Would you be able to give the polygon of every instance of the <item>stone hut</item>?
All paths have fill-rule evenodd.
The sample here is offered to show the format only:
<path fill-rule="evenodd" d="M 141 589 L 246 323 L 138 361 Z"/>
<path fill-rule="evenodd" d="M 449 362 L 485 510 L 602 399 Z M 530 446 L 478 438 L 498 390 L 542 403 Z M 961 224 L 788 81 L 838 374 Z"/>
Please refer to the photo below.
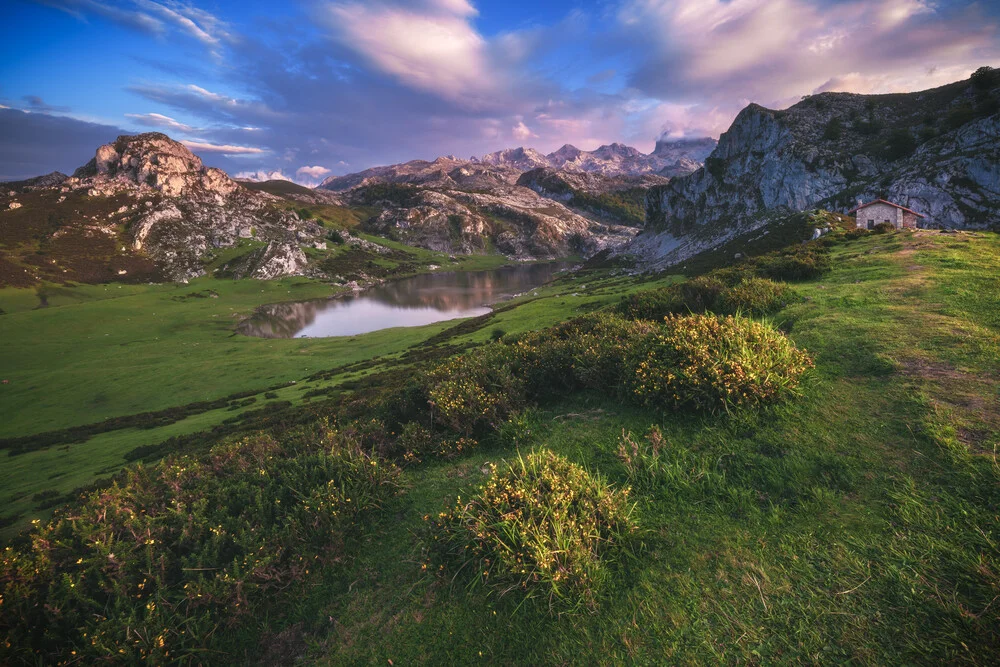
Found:
<path fill-rule="evenodd" d="M 912 210 L 884 200 L 880 199 L 868 203 L 860 204 L 848 214 L 856 214 L 856 227 L 866 229 L 872 229 L 880 223 L 889 223 L 894 225 L 896 229 L 909 228 L 916 228 L 918 219 L 924 219 L 924 216 Z"/>

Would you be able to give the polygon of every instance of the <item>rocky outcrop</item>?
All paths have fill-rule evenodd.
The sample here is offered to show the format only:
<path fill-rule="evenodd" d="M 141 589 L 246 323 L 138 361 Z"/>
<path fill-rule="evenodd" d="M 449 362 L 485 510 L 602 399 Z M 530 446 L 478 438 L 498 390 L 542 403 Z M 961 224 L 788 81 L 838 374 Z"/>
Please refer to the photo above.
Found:
<path fill-rule="evenodd" d="M 56 173 L 15 184 L 17 191 L 50 192 L 52 197 L 40 196 L 34 200 L 53 207 L 52 216 L 67 223 L 53 234 L 64 234 L 74 227 L 93 229 L 114 237 L 122 251 L 156 264 L 156 274 L 180 282 L 204 273 L 208 257 L 247 238 L 267 242 L 269 251 L 260 255 L 259 264 L 249 267 L 248 274 L 269 277 L 305 273 L 307 263 L 299 245 L 314 245 L 325 240 L 322 228 L 314 222 L 305 221 L 282 205 L 282 200 L 268 193 L 248 190 L 217 168 L 207 168 L 187 147 L 158 132 L 122 137 L 97 149 L 94 158 L 69 177 Z M 100 217 L 81 212 L 86 208 L 101 212 Z"/>
<path fill-rule="evenodd" d="M 104 145 L 98 148 L 93 159 L 74 173 L 75 179 L 102 178 L 139 185 L 147 185 L 168 196 L 181 196 L 196 190 L 227 196 L 240 187 L 221 170 L 204 167 L 201 161 L 185 146 L 160 133 L 146 133 L 141 135 L 119 137 L 114 143 Z"/>
<path fill-rule="evenodd" d="M 606 248 L 628 242 L 636 232 L 634 228 L 598 222 L 575 213 L 562 204 L 545 198 L 527 187 L 507 186 L 484 191 L 412 189 L 395 199 L 376 201 L 382 211 L 365 226 L 372 232 L 432 250 L 467 254 L 487 251 L 493 248 L 513 258 L 554 257 L 576 254 L 590 255 Z"/>
<path fill-rule="evenodd" d="M 1000 78 L 996 74 L 987 86 L 964 81 L 921 93 L 869 96 L 834 92 L 813 96 L 781 112 L 751 104 L 739 114 L 700 170 L 649 190 L 647 201 L 647 231 L 623 252 L 632 253 L 650 267 L 679 261 L 741 233 L 764 226 L 775 217 L 815 207 L 845 212 L 859 201 L 883 198 L 924 213 L 926 225 L 982 229 L 1000 224 Z"/>

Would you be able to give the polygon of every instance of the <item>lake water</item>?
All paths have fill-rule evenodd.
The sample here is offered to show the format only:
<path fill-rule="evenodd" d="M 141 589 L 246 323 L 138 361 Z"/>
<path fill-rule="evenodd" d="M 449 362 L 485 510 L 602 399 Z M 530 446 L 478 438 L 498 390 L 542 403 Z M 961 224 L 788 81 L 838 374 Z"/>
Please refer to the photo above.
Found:
<path fill-rule="evenodd" d="M 427 325 L 439 321 L 477 316 L 489 313 L 491 305 L 544 284 L 569 265 L 561 262 L 519 265 L 481 272 L 448 272 L 425 274 L 380 285 L 354 295 L 327 299 L 274 304 L 261 307 L 238 327 L 239 333 L 260 337 L 283 338 L 348 336 L 394 327 Z"/>

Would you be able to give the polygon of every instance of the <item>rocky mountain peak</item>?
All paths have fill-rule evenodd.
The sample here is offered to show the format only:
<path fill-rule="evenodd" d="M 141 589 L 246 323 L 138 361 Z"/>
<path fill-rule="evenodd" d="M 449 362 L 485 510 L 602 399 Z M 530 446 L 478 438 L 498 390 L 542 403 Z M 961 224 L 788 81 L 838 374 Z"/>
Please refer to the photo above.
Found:
<path fill-rule="evenodd" d="M 661 137 L 656 143 L 652 154 L 672 163 L 684 157 L 697 162 L 703 162 L 710 155 L 717 145 L 718 141 L 709 137 L 670 139 Z"/>
<path fill-rule="evenodd" d="M 603 145 L 594 151 L 592 155 L 605 159 L 616 157 L 631 158 L 641 157 L 643 154 L 635 148 L 616 142 L 609 145 Z"/>
<path fill-rule="evenodd" d="M 99 147 L 93 159 L 74 173 L 74 177 L 121 181 L 153 187 L 168 196 L 180 196 L 193 189 L 199 189 L 223 195 L 231 194 L 239 186 L 226 175 L 222 170 L 204 167 L 200 159 L 185 146 L 161 133 L 152 132 L 135 135 L 125 135 L 118 137 L 116 141 Z"/>
<path fill-rule="evenodd" d="M 546 156 L 547 158 L 557 166 L 560 166 L 566 162 L 575 160 L 580 157 L 582 151 L 576 147 L 570 144 L 564 144 L 562 147 Z"/>

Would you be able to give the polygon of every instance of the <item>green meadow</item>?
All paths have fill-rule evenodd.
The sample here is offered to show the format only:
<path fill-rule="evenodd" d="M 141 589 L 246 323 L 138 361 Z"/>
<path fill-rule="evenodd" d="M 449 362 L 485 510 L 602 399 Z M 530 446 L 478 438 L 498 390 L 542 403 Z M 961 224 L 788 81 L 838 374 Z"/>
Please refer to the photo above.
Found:
<path fill-rule="evenodd" d="M 319 558 L 293 580 L 271 607 L 266 602 L 214 646 L 226 663 L 294 656 L 320 664 L 709 664 L 728 663 L 993 664 L 1000 646 L 1000 238 L 996 234 L 917 231 L 844 238 L 829 246 L 830 271 L 817 278 L 789 283 L 798 297 L 765 320 L 811 356 L 815 365 L 792 397 L 765 408 L 711 412 L 643 406 L 612 391 L 584 390 L 542 397 L 471 449 L 400 465 L 397 494 L 378 501 L 337 546 L 336 558 Z M 124 428 L 11 456 L 0 475 L 9 520 L 8 533 L 50 513 L 47 501 L 126 466 L 123 456 L 135 447 L 209 429 L 242 412 L 279 402 L 323 413 L 322 397 L 374 390 L 438 358 L 501 338 L 505 341 L 618 303 L 625 295 L 678 282 L 679 276 L 638 279 L 603 268 L 565 277 L 482 318 L 326 340 L 260 340 L 231 335 L 235 320 L 261 303 L 324 296 L 330 288 L 304 279 L 265 283 L 205 281 L 183 286 L 95 286 L 54 290 L 39 310 L 37 293 L 0 291 L 0 335 L 3 339 L 2 437 L 13 438 L 253 391 L 257 393 L 155 428 Z M 477 494 L 492 468 L 539 448 L 550 450 L 617 489 L 629 488 L 638 540 L 588 607 L 569 611 L 492 585 L 468 569 L 436 565 L 428 519 Z M 622 451 L 647 452 L 655 439 L 656 455 L 642 454 L 639 467 L 626 463 Z M 210 288 L 219 298 L 189 296 Z"/>

